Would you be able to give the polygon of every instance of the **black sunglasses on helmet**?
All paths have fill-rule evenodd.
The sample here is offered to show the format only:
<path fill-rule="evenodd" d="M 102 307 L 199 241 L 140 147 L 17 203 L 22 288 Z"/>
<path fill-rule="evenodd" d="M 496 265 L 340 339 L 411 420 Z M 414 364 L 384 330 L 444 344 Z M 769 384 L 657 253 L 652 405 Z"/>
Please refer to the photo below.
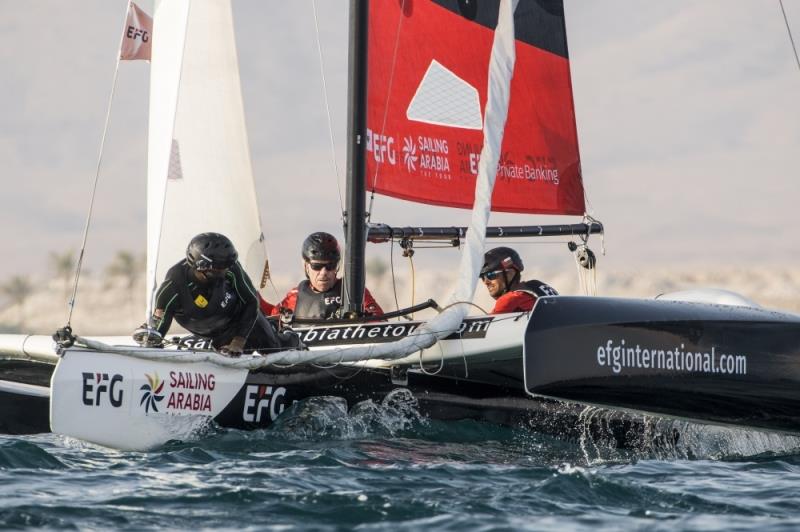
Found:
<path fill-rule="evenodd" d="M 194 261 L 194 268 L 199 272 L 211 272 L 209 271 L 223 272 L 229 269 L 229 266 L 221 264 L 215 266 L 213 260 L 205 255 L 201 255 L 201 257 Z"/>
<path fill-rule="evenodd" d="M 506 270 L 494 270 L 496 271 L 491 271 L 482 273 L 478 276 L 482 280 L 490 280 L 490 281 L 495 279 L 502 274 Z"/>
<path fill-rule="evenodd" d="M 333 262 L 307 262 L 310 268 L 314 271 L 321 271 L 324 267 L 329 271 L 337 271 L 338 267 L 337 263 Z"/>
<path fill-rule="evenodd" d="M 194 266 L 197 271 L 205 271 L 210 270 L 213 266 L 213 261 L 205 255 L 200 255 L 202 256 L 194 261 Z"/>

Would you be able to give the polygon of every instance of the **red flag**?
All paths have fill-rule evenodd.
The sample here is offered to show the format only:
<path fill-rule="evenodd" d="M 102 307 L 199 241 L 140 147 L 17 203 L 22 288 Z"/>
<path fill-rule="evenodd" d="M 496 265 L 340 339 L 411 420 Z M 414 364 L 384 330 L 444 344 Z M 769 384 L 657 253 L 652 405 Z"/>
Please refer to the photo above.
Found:
<path fill-rule="evenodd" d="M 120 59 L 125 60 L 151 60 L 152 18 L 134 3 L 130 2 L 129 4 L 125 28 L 120 51 Z"/>

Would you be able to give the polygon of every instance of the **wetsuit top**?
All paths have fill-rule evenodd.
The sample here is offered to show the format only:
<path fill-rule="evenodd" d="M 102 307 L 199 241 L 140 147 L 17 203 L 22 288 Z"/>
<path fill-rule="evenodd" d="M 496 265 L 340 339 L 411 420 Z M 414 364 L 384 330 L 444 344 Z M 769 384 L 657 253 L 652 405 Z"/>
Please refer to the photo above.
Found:
<path fill-rule="evenodd" d="M 342 302 L 341 294 L 342 290 L 342 279 L 337 279 L 336 283 L 326 292 L 317 292 L 313 290 L 308 280 L 302 281 L 297 287 L 290 290 L 280 304 L 276 306 L 261 299 L 261 310 L 268 315 L 275 315 L 280 314 L 282 308 L 294 312 L 294 317 L 304 319 L 327 319 L 332 317 L 341 306 Z M 369 291 L 365 288 L 363 305 L 366 315 L 378 317 L 383 315 L 383 311 Z"/>
<path fill-rule="evenodd" d="M 157 292 L 155 308 L 164 310 L 163 318 L 152 317 L 152 324 L 164 337 L 168 331 L 174 318 L 178 323 L 193 334 L 212 338 L 241 336 L 247 338 L 257 319 L 259 300 L 256 291 L 242 266 L 237 262 L 228 270 L 223 278 L 210 280 L 206 283 L 198 282 L 191 268 L 184 260 L 171 267 Z"/>
<path fill-rule="evenodd" d="M 538 297 L 558 295 L 557 291 L 547 284 L 537 280 L 531 280 L 513 285 L 508 291 L 497 299 L 491 314 L 495 314 L 517 312 L 528 311 L 532 309 Z"/>

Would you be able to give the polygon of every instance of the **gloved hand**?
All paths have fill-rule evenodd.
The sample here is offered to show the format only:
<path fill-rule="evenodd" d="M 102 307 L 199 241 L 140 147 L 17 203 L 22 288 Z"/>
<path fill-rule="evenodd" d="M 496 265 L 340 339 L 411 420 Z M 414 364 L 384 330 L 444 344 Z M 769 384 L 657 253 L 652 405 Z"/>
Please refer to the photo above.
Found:
<path fill-rule="evenodd" d="M 282 348 L 286 348 L 300 350 L 308 350 L 307 346 L 303 343 L 299 334 L 293 330 L 285 328 L 277 334 Z"/>
<path fill-rule="evenodd" d="M 281 323 L 285 326 L 289 326 L 292 322 L 294 317 L 294 313 L 291 309 L 280 307 L 280 312 L 279 319 Z"/>
<path fill-rule="evenodd" d="M 142 347 L 161 348 L 163 347 L 163 338 L 159 332 L 155 329 L 150 327 L 146 322 L 134 331 L 132 337 L 134 341 Z"/>
<path fill-rule="evenodd" d="M 236 357 L 241 356 L 244 348 L 245 342 L 245 338 L 238 336 L 232 339 L 228 345 L 224 346 L 220 349 L 220 353 L 227 356 Z"/>

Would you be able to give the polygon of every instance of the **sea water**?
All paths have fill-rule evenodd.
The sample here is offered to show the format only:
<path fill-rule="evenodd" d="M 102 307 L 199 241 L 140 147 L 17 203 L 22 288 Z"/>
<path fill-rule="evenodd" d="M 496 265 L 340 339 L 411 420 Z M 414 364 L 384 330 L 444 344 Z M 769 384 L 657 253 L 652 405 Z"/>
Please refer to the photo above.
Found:
<path fill-rule="evenodd" d="M 617 449 L 604 441 L 595 441 L 588 435 L 569 442 L 527 429 L 501 427 L 472 421 L 440 422 L 426 419 L 417 412 L 412 401 L 364 402 L 348 411 L 342 399 L 317 398 L 293 405 L 270 430 L 247 432 L 211 427 L 193 441 L 171 443 L 152 453 L 119 452 L 56 435 L 0 436 L 0 528 L 160 530 L 166 529 L 439 530 L 800 530 L 800 439 L 796 438 L 663 421 L 680 434 L 677 442 L 650 448 Z M 590 410 L 585 417 L 603 416 L 603 411 Z"/>

